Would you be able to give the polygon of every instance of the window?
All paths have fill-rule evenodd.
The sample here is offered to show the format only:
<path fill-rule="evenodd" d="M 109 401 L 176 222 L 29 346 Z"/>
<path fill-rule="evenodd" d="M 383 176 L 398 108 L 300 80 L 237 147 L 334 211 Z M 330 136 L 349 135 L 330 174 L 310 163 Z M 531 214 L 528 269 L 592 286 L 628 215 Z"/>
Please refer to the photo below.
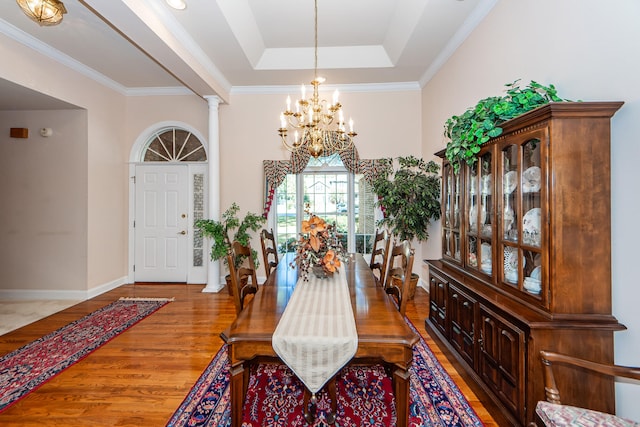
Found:
<path fill-rule="evenodd" d="M 304 171 L 296 175 L 290 173 L 276 191 L 275 226 L 279 250 L 283 252 L 292 251 L 300 230 L 301 221 L 307 217 L 304 211 L 307 206 L 311 212 L 331 223 L 335 223 L 337 231 L 343 235 L 343 244 L 349 252 L 369 253 L 375 231 L 375 198 L 371 187 L 360 174 L 353 174 L 348 172 L 337 154 L 331 156 L 317 159 L 312 158 Z"/>
<path fill-rule="evenodd" d="M 204 147 L 198 138 L 189 131 L 175 127 L 160 129 L 149 141 L 144 154 L 144 161 L 179 162 L 187 162 L 194 161 L 203 162 L 207 160 Z"/>

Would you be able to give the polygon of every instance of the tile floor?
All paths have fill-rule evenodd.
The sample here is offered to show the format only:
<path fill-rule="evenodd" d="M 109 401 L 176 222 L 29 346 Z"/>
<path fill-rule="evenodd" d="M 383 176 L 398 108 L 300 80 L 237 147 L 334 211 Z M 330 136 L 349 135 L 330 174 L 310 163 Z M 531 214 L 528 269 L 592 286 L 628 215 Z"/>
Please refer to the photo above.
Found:
<path fill-rule="evenodd" d="M 65 309 L 80 302 L 76 300 L 0 300 L 0 335 L 2 335 L 55 313 Z"/>

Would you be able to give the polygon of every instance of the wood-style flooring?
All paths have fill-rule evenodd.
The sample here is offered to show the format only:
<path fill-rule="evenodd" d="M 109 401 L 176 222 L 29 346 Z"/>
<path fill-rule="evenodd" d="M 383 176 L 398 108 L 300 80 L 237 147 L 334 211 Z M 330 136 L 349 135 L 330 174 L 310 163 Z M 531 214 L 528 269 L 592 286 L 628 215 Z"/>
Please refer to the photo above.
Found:
<path fill-rule="evenodd" d="M 174 297 L 175 300 L 93 352 L 89 356 L 65 370 L 0 415 L 0 426 L 66 426 L 164 426 L 223 343 L 218 334 L 231 323 L 235 316 L 234 306 L 226 290 L 219 293 L 202 293 L 203 285 L 165 284 L 137 284 L 126 285 L 11 332 L 0 337 L 0 357 L 123 296 L 136 297 Z M 440 361 L 458 385 L 486 426 L 508 426 L 486 395 L 471 382 L 448 352 L 443 350 L 424 330 L 424 320 L 428 314 L 428 294 L 418 287 L 415 299 L 408 304 L 407 315 L 425 338 Z"/>

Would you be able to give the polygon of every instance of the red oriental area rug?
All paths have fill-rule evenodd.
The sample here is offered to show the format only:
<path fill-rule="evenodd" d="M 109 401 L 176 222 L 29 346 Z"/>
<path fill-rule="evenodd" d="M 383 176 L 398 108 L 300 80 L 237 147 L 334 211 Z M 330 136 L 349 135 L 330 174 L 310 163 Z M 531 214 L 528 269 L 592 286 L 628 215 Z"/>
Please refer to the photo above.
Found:
<path fill-rule="evenodd" d="M 171 301 L 167 299 L 155 299 L 121 298 L 121 299 L 87 315 L 0 358 L 0 413 L 68 367 L 82 359 L 104 344 Z"/>
<path fill-rule="evenodd" d="M 410 412 L 409 425 L 413 427 L 422 426 L 469 427 L 483 425 L 459 389 L 435 357 L 422 337 L 415 346 L 410 382 Z M 395 404 L 390 377 L 382 366 L 356 366 L 343 367 L 337 378 L 337 412 L 336 425 L 341 427 L 356 426 L 394 426 L 396 422 Z M 252 371 L 243 411 L 243 427 L 264 426 L 308 426 L 303 417 L 302 403 L 304 386 L 285 365 L 260 364 Z M 197 427 L 230 426 L 229 370 L 227 348 L 223 346 L 203 373 L 181 405 L 168 422 L 167 427 Z M 317 409 L 318 415 L 313 426 L 326 426 L 325 415 L 331 409 L 328 394 L 324 390 L 320 393 Z M 417 332 L 412 324 L 407 320 L 410 326 Z"/>

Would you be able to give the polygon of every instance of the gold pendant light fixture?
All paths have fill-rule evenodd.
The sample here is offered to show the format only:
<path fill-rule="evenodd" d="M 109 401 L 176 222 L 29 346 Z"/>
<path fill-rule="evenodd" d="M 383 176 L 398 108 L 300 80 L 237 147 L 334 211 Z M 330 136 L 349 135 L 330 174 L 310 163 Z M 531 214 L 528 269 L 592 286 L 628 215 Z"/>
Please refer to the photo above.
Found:
<path fill-rule="evenodd" d="M 53 26 L 59 24 L 63 18 L 63 14 L 68 13 L 63 3 L 58 0 L 16 0 L 19 6 L 28 17 L 41 26 Z"/>
<path fill-rule="evenodd" d="M 317 76 L 318 60 L 318 11 L 317 0 L 315 0 L 315 14 L 314 79 L 311 83 L 313 89 L 311 98 L 305 99 L 306 91 L 304 84 L 301 90 L 301 98 L 295 102 L 295 112 L 291 107 L 291 98 L 287 97 L 287 106 L 280 116 L 281 125 L 278 132 L 286 149 L 293 152 L 308 150 L 311 155 L 316 158 L 325 153 L 330 153 L 350 148 L 353 144 L 353 139 L 357 134 L 353 129 L 353 120 L 349 120 L 349 130 L 346 131 L 342 107 L 338 99 L 339 95 L 336 89 L 331 103 L 319 97 L 319 87 L 326 79 Z"/>

